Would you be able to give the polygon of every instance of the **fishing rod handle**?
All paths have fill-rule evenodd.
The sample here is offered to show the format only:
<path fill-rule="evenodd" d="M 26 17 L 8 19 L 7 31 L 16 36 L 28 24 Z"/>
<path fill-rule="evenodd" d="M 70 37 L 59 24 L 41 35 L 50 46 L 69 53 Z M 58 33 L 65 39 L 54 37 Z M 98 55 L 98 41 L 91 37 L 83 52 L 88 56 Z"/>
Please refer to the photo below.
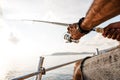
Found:
<path fill-rule="evenodd" d="M 95 28 L 95 31 L 99 33 L 103 33 L 104 31 L 104 29 L 102 28 Z"/>

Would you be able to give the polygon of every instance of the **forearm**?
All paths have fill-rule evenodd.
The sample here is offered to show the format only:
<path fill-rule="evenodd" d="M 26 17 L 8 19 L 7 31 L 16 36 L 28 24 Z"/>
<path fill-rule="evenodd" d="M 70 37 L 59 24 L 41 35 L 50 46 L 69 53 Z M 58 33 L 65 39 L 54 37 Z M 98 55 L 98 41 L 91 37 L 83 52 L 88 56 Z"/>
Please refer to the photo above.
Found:
<path fill-rule="evenodd" d="M 87 13 L 85 18 L 82 24 L 81 25 L 82 28 L 86 30 L 89 30 L 103 22 L 111 18 L 120 14 L 120 0 L 94 0 L 94 1 Z"/>

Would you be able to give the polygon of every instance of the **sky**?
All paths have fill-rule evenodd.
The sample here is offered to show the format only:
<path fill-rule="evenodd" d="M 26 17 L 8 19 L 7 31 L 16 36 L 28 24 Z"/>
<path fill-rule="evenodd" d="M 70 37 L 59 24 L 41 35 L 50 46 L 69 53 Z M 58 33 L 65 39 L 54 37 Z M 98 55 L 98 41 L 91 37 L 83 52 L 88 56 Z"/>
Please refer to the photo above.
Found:
<path fill-rule="evenodd" d="M 7 39 L 5 39 L 9 42 L 5 44 L 3 43 L 5 46 L 5 48 L 8 44 L 11 45 L 7 48 L 10 50 L 15 51 L 12 53 L 18 53 L 17 55 L 22 53 L 25 55 L 24 53 L 26 53 L 26 56 L 29 52 L 30 54 L 30 55 L 34 53 L 35 54 L 38 56 L 40 54 L 50 54 L 54 52 L 72 52 L 70 51 L 77 52 L 83 52 L 79 49 L 82 44 L 81 43 L 77 44 L 71 43 L 73 44 L 67 44 L 63 38 L 64 35 L 67 31 L 67 27 L 54 25 L 50 24 L 33 22 L 23 21 L 19 21 L 22 19 L 28 19 L 32 20 L 34 19 L 38 20 L 53 21 L 58 22 L 73 23 L 78 21 L 81 17 L 85 16 L 86 13 L 90 6 L 92 2 L 92 0 L 62 0 L 58 1 L 54 0 L 16 0 L 3 0 L 1 6 L 2 6 L 2 10 L 5 26 L 3 27 L 4 33 Z M 96 35 L 94 32 L 90 35 L 80 40 L 81 42 L 92 37 Z M 118 20 L 119 17 L 118 17 L 113 20 Z M 16 51 L 13 50 L 17 49 L 16 50 Z"/>
<path fill-rule="evenodd" d="M 22 59 L 20 58 L 31 56 L 31 57 L 36 56 L 46 55 L 57 52 L 83 52 L 90 51 L 94 52 L 96 48 L 103 49 L 104 49 L 115 46 L 119 43 L 118 42 L 114 40 L 103 38 L 102 35 L 95 32 L 91 32 L 91 33 L 83 37 L 78 44 L 72 43 L 65 43 L 65 40 L 63 39 L 64 35 L 67 31 L 67 27 L 44 23 L 33 22 L 27 21 L 21 21 L 21 19 L 38 20 L 53 21 L 58 22 L 71 23 L 78 22 L 79 19 L 85 15 L 91 4 L 93 0 L 1 0 L 0 3 L 0 23 L 1 21 L 0 28 L 0 49 L 1 56 L 0 58 L 4 60 L 4 62 L 0 62 L 1 63 L 8 66 L 12 61 Z M 97 27 L 104 27 L 113 22 L 119 21 L 120 17 L 120 15 L 116 17 L 107 21 Z"/>

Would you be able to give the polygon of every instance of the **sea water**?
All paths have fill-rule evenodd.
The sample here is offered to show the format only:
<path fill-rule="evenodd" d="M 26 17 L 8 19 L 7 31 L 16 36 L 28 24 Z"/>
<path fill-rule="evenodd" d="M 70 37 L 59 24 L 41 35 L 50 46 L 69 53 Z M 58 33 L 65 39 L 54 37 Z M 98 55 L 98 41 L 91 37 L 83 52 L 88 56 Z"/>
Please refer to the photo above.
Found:
<path fill-rule="evenodd" d="M 24 61 L 19 58 L 20 59 L 17 63 L 17 59 L 15 64 L 14 62 L 14 67 L 16 67 L 11 70 L 6 73 L 5 78 L 4 80 L 10 80 L 14 78 L 22 76 L 30 73 L 38 71 L 37 70 L 39 61 L 39 57 L 38 56 L 36 60 L 36 57 L 28 58 L 30 57 L 26 58 L 25 57 Z M 52 70 L 48 72 L 46 72 L 46 74 L 42 76 L 42 80 L 72 80 L 74 67 L 74 63 L 57 69 Z M 47 69 L 48 68 L 52 67 L 65 63 L 79 59 L 83 58 L 87 56 L 88 56 L 90 55 L 83 54 L 81 55 L 69 55 L 53 56 L 45 56 L 44 58 L 43 67 Z M 35 80 L 36 76 L 32 77 L 27 79 L 28 80 Z M 13 64 L 12 62 L 11 64 Z"/>

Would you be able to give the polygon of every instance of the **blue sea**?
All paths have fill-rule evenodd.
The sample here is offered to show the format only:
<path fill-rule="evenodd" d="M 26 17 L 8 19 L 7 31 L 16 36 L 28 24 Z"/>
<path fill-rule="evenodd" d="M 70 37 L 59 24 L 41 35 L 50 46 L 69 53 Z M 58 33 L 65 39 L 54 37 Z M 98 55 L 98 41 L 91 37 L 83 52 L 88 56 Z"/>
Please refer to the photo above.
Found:
<path fill-rule="evenodd" d="M 36 72 L 38 67 L 39 59 L 39 57 L 35 57 L 29 58 L 29 57 L 25 59 L 23 63 L 22 61 L 24 60 L 20 61 L 20 59 L 18 63 L 14 63 L 14 65 L 17 67 L 9 71 L 8 72 L 6 75 L 5 80 L 10 80 L 15 78 L 18 77 L 31 73 Z M 74 63 L 54 70 L 52 70 L 48 72 L 46 72 L 46 74 L 42 76 L 42 80 L 72 80 L 74 67 Z M 65 63 L 79 59 L 83 58 L 90 55 L 89 53 L 89 55 L 85 54 L 81 54 L 83 55 L 69 55 L 53 56 L 44 56 L 44 61 L 43 66 L 45 69 L 55 66 Z M 36 76 L 32 77 L 25 80 L 35 80 Z"/>

